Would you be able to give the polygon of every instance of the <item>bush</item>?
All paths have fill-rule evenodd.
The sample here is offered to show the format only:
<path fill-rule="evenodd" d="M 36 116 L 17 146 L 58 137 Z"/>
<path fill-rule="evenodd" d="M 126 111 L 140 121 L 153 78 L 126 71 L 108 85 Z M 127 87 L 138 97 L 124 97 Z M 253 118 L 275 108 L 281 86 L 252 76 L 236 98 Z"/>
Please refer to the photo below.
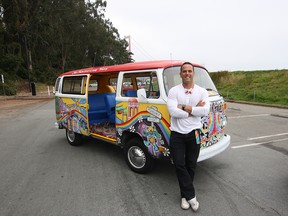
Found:
<path fill-rule="evenodd" d="M 24 61 L 23 60 L 20 56 L 11 54 L 7 54 L 3 56 L 1 56 L 0 61 L 0 67 L 3 71 L 7 72 L 7 75 L 11 76 L 9 77 L 13 77 L 17 76 L 17 71 L 21 68 Z"/>
<path fill-rule="evenodd" d="M 16 95 L 16 89 L 15 85 L 7 84 L 9 83 L 4 83 L 5 95 L 7 96 L 11 96 Z M 0 95 L 4 95 L 3 86 L 3 82 L 2 85 L 0 89 Z"/>

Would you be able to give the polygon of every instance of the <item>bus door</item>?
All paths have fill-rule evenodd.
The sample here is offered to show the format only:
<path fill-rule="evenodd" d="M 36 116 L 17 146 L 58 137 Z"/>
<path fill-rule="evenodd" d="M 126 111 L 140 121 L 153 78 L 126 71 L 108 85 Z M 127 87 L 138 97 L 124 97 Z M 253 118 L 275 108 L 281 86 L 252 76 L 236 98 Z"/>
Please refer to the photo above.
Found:
<path fill-rule="evenodd" d="M 121 140 L 121 136 L 126 133 L 128 134 L 135 133 L 143 140 L 143 144 L 147 149 L 149 153 L 152 157 L 159 158 L 169 156 L 168 141 L 170 133 L 169 130 L 169 116 L 166 104 L 161 97 L 161 91 L 159 83 L 159 75 L 161 74 L 161 70 L 150 70 L 147 71 L 122 72 L 118 79 L 117 93 L 119 89 L 119 94 L 117 94 L 116 119 L 116 128 L 119 140 Z M 121 86 L 119 82 L 122 82 Z"/>
<path fill-rule="evenodd" d="M 55 103 L 57 123 L 59 128 L 65 128 L 69 130 L 79 134 L 88 135 L 88 128 L 87 123 L 88 119 L 87 114 L 88 112 L 86 91 L 87 81 L 87 75 L 79 75 L 75 76 L 64 76 L 57 79 L 60 79 L 56 81 Z"/>

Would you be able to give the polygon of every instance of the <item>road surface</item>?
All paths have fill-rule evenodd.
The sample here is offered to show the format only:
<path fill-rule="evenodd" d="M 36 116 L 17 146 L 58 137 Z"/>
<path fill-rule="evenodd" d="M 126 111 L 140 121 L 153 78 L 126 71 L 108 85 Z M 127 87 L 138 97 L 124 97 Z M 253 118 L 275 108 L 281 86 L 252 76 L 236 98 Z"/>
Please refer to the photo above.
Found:
<path fill-rule="evenodd" d="M 190 210 L 181 210 L 180 205 L 179 189 L 173 166 L 167 161 L 159 161 L 153 172 L 145 175 L 136 174 L 129 170 L 124 160 L 121 149 L 113 145 L 90 139 L 85 139 L 85 143 L 81 146 L 77 147 L 70 146 L 66 140 L 64 130 L 59 130 L 54 127 L 55 118 L 53 101 L 41 101 L 26 106 L 0 108 L 0 216 L 54 216 L 135 215 L 172 215 L 190 215 L 194 213 Z M 229 122 L 226 132 L 231 135 L 231 146 L 224 153 L 206 161 L 199 163 L 195 180 L 196 193 L 200 204 L 200 209 L 197 215 L 220 215 L 245 216 L 288 215 L 288 209 L 287 205 L 288 195 L 288 110 L 231 103 L 227 111 Z"/>

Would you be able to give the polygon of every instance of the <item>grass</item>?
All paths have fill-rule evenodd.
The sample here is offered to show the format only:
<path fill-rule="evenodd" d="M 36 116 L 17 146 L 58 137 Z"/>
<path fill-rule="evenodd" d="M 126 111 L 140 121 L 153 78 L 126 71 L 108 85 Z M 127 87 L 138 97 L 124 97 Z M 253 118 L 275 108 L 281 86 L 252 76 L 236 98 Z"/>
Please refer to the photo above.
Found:
<path fill-rule="evenodd" d="M 215 84 L 219 92 L 227 99 L 244 101 L 253 102 L 276 105 L 281 105 L 288 106 L 288 70 L 287 69 L 283 70 L 256 71 L 242 71 L 228 72 L 226 71 L 210 73 L 211 77 Z"/>

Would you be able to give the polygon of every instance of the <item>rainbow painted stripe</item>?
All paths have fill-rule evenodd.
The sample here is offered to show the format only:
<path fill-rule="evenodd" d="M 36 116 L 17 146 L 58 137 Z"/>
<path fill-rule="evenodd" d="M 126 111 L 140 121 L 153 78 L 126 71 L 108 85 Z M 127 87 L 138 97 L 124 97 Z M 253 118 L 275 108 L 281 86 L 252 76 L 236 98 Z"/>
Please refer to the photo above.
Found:
<path fill-rule="evenodd" d="M 142 111 L 138 113 L 129 120 L 125 122 L 120 124 L 116 124 L 116 129 L 119 130 L 123 130 L 121 131 L 127 130 L 137 123 L 138 122 L 142 120 L 140 119 L 146 119 L 152 115 L 148 112 L 146 111 Z M 164 136 L 166 141 L 168 142 L 170 137 L 170 128 L 169 130 L 170 124 L 163 118 L 161 118 L 159 122 L 160 123 L 156 123 L 159 127 L 161 131 L 159 131 L 157 132 Z"/>
<path fill-rule="evenodd" d="M 77 110 L 73 110 L 74 113 L 77 113 L 75 114 L 81 116 L 81 118 L 85 119 L 87 122 L 87 116 L 86 116 L 81 112 Z M 71 115 L 71 114 L 66 113 L 65 115 L 58 117 L 57 117 L 57 121 L 62 121 Z M 61 114 L 57 113 L 58 115 L 56 116 L 60 115 Z"/>

